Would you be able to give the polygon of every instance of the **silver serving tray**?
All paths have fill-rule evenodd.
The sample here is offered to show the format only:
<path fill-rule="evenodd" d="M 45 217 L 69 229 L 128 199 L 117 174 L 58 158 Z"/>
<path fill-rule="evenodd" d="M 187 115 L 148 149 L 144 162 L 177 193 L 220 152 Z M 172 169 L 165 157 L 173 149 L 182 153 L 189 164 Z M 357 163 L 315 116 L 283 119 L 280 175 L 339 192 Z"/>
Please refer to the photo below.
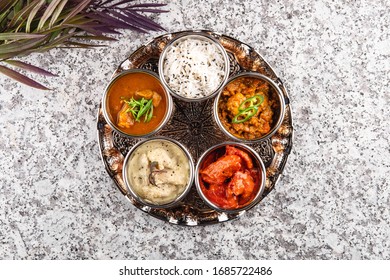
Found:
<path fill-rule="evenodd" d="M 167 43 L 175 37 L 188 32 L 203 32 L 215 37 L 227 51 L 230 59 L 230 76 L 245 71 L 255 71 L 270 77 L 282 90 L 285 100 L 285 116 L 282 124 L 278 131 L 269 139 L 258 143 L 249 145 L 261 156 L 266 168 L 266 186 L 262 199 L 274 188 L 283 170 L 292 147 L 293 135 L 292 114 L 288 94 L 281 80 L 275 73 L 269 64 L 251 47 L 233 38 L 210 31 L 185 31 L 167 34 L 158 37 L 138 49 L 122 62 L 113 74 L 113 76 L 124 70 L 135 68 L 147 69 L 158 73 L 158 64 L 159 56 Z M 130 139 L 122 136 L 110 128 L 104 117 L 100 106 L 97 119 L 97 125 L 99 145 L 103 162 L 108 173 L 122 193 L 138 208 L 152 216 L 174 224 L 191 226 L 212 224 L 236 219 L 246 211 L 235 214 L 227 214 L 215 211 L 207 206 L 201 199 L 196 191 L 195 185 L 192 186 L 191 190 L 181 204 L 173 208 L 161 209 L 154 209 L 136 202 L 130 194 L 122 178 L 122 169 L 124 158 L 131 147 L 142 139 Z M 214 145 L 228 140 L 216 124 L 213 115 L 213 99 L 199 102 L 186 102 L 173 98 L 174 104 L 174 111 L 169 122 L 156 136 L 165 136 L 177 140 L 188 148 L 196 164 L 197 160 L 204 151 Z"/>

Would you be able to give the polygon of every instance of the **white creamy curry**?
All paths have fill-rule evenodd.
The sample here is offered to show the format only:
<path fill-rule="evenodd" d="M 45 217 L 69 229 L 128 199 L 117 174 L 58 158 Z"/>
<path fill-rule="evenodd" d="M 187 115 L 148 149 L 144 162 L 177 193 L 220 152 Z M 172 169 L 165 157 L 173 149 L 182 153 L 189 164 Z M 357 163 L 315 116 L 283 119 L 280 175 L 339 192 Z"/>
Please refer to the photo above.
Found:
<path fill-rule="evenodd" d="M 174 143 L 167 140 L 158 139 L 145 142 L 136 148 L 130 158 L 127 168 L 128 179 L 133 190 L 136 194 L 146 201 L 152 204 L 163 205 L 173 201 L 185 191 L 190 179 L 190 166 L 188 157 L 182 149 Z"/>

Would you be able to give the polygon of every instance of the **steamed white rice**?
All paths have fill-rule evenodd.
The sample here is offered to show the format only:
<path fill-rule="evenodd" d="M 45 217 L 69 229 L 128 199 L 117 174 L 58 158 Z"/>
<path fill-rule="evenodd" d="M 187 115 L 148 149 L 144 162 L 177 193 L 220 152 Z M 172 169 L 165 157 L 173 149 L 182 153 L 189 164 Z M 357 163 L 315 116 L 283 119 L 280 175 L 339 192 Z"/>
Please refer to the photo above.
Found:
<path fill-rule="evenodd" d="M 210 95 L 223 83 L 225 67 L 224 56 L 218 47 L 214 44 L 208 41 L 195 38 L 186 38 L 175 43 L 167 50 L 163 66 L 163 71 L 164 77 L 171 89 L 183 97 L 195 99 L 205 97 Z"/>

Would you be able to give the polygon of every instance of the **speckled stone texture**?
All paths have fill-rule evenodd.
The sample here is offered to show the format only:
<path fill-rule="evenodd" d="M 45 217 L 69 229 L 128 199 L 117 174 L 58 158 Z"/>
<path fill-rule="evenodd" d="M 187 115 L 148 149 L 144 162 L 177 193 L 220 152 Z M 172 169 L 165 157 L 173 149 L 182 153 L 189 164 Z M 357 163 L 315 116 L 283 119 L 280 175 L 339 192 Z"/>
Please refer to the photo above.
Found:
<path fill-rule="evenodd" d="M 174 226 L 151 217 L 133 206 L 124 198 L 106 172 L 100 158 L 96 132 L 96 115 L 103 91 L 117 65 L 139 46 L 164 32 L 142 35 L 128 31 L 109 47 L 90 50 L 53 50 L 45 54 L 32 55 L 25 59 L 60 75 L 55 78 L 41 78 L 40 81 L 51 86 L 52 91 L 46 92 L 32 89 L 0 76 L 0 259 L 390 259 L 390 200 L 389 189 L 390 159 L 389 140 L 390 130 L 389 95 L 390 65 L 390 4 L 387 0 L 339 1 L 257 1 L 241 0 L 227 1 L 169 1 L 169 13 L 153 16 L 170 32 L 191 29 L 206 29 L 232 36 L 252 46 L 265 57 L 285 83 L 290 94 L 294 117 L 294 146 L 281 179 L 272 193 L 257 206 L 238 220 L 217 225 L 191 228 Z"/>

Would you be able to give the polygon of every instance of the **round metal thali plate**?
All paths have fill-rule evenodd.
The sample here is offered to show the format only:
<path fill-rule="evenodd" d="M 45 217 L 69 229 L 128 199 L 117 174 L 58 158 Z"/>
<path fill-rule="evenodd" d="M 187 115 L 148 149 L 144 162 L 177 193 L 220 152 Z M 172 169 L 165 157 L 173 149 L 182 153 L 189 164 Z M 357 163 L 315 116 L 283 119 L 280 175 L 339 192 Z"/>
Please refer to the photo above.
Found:
<path fill-rule="evenodd" d="M 251 47 L 231 37 L 208 31 L 184 31 L 175 33 L 166 34 L 158 37 L 138 49 L 122 62 L 113 74 L 113 76 L 125 70 L 136 68 L 147 69 L 158 73 L 158 64 L 159 56 L 168 42 L 177 36 L 187 32 L 201 32 L 209 34 L 218 40 L 227 51 L 230 62 L 230 76 L 246 71 L 254 71 L 265 75 L 272 79 L 282 90 L 285 100 L 285 115 L 281 127 L 270 139 L 254 144 L 249 144 L 261 157 L 266 168 L 266 186 L 262 199 L 274 188 L 283 170 L 292 146 L 293 135 L 292 114 L 288 94 L 281 80 L 275 73 L 267 62 Z M 111 129 L 104 117 L 100 106 L 97 119 L 97 125 L 99 145 L 103 162 L 107 171 L 121 192 L 138 208 L 157 218 L 167 221 L 174 224 L 192 226 L 218 223 L 235 219 L 242 215 L 245 211 L 235 214 L 225 214 L 211 209 L 202 201 L 193 185 L 190 192 L 179 206 L 165 209 L 154 209 L 136 202 L 130 194 L 122 178 L 122 167 L 125 156 L 132 146 L 143 139 L 132 139 L 122 136 Z M 186 102 L 173 98 L 174 104 L 174 111 L 168 124 L 154 136 L 163 136 L 172 138 L 178 141 L 188 148 L 196 164 L 197 160 L 204 151 L 216 144 L 229 140 L 220 130 L 213 117 L 213 105 L 214 99 L 198 102 Z"/>

